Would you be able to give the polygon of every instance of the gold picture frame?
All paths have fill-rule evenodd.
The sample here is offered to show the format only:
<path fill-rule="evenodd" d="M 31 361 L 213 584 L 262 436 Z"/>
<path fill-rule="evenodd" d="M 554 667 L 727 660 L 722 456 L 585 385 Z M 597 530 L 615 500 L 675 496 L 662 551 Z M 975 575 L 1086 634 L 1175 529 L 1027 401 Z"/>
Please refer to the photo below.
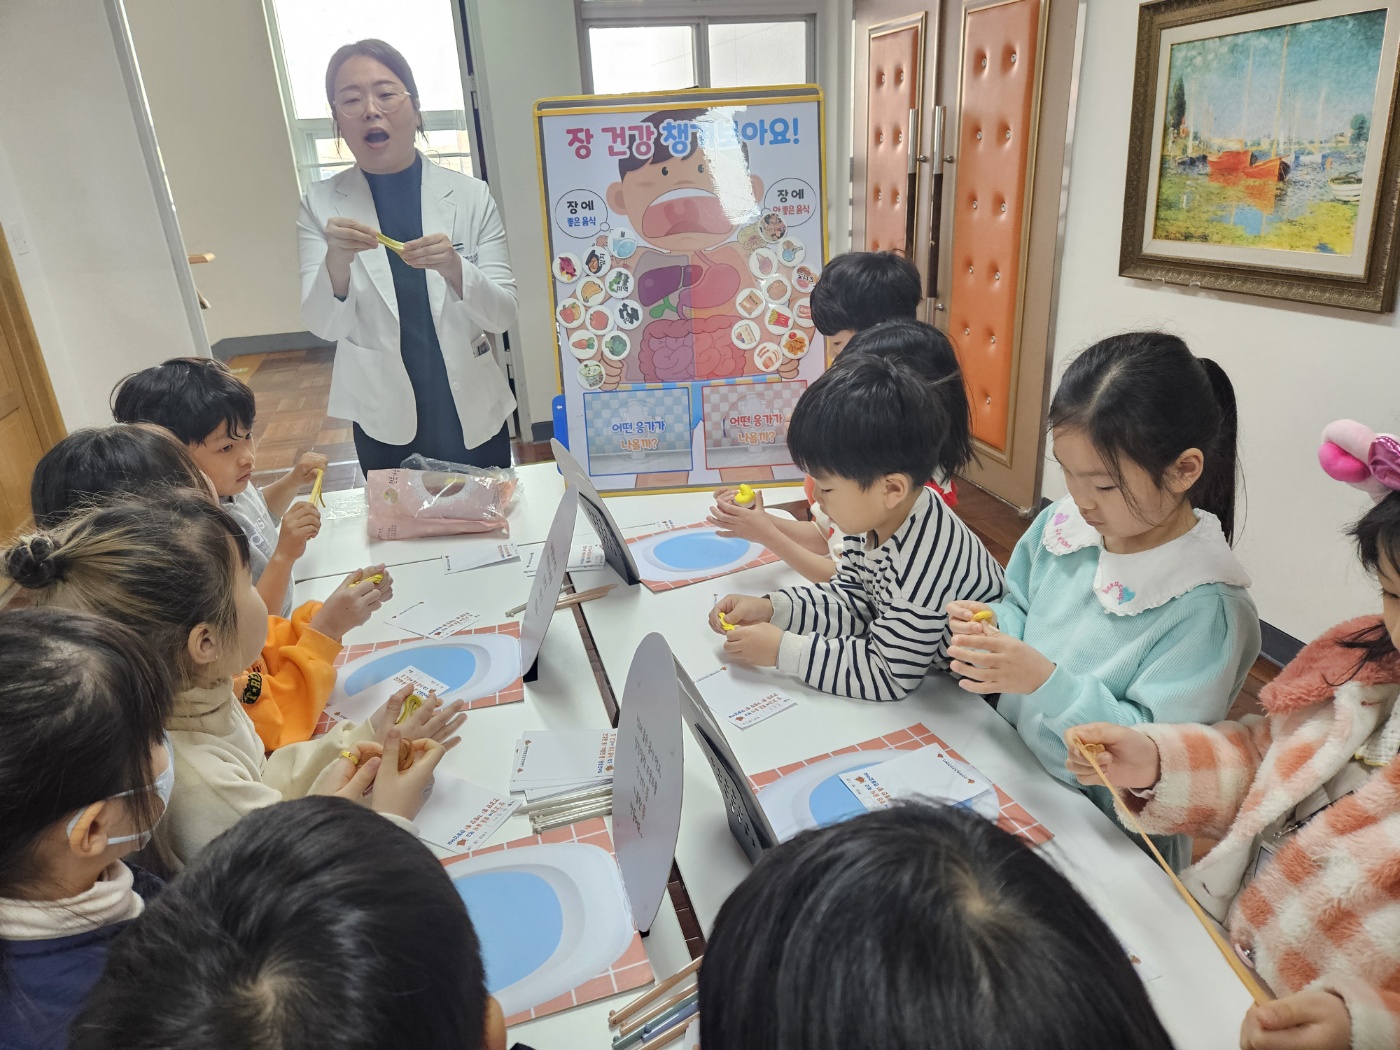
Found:
<path fill-rule="evenodd" d="M 1400 0 L 1159 0 L 1140 9 L 1119 271 L 1121 276 L 1380 313 L 1394 309 L 1400 189 Z"/>

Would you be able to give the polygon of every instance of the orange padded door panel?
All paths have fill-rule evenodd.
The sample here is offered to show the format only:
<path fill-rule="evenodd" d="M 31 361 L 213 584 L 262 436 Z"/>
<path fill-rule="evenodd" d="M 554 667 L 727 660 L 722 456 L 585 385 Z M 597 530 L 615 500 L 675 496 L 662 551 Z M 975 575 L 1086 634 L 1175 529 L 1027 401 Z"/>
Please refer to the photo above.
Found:
<path fill-rule="evenodd" d="M 869 59 L 865 244 L 866 250 L 905 250 L 909 221 L 908 181 L 910 109 L 918 109 L 922 79 L 921 62 L 924 45 L 921 20 L 895 29 L 871 28 L 869 40 Z"/>
<path fill-rule="evenodd" d="M 1008 453 L 1023 264 L 1023 237 L 1028 201 L 1028 170 L 1034 139 L 1038 41 L 1043 0 L 1012 0 L 965 13 L 962 65 L 961 112 L 954 211 L 949 323 L 968 387 L 974 436 L 997 452 Z"/>

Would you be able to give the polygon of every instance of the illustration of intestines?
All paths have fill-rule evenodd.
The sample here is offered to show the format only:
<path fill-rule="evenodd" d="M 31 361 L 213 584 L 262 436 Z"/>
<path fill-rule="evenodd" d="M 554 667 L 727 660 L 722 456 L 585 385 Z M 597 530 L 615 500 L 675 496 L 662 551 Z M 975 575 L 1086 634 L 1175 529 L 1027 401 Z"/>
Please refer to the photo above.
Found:
<path fill-rule="evenodd" d="M 734 345 L 731 332 L 738 316 L 716 316 L 695 320 L 676 318 L 653 321 L 645 327 L 636 359 L 644 382 L 673 382 L 730 378 L 745 374 L 748 354 Z"/>

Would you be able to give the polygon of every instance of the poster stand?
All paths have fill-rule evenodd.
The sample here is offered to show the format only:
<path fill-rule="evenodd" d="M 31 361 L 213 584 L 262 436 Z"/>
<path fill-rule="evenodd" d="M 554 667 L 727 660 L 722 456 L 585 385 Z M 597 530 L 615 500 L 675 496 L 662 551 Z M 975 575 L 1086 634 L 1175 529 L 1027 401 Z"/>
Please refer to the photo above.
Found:
<path fill-rule="evenodd" d="M 607 494 L 699 490 L 745 482 L 780 483 L 801 481 L 786 445 L 787 423 L 801 393 L 825 368 L 822 339 L 813 326 L 809 298 L 827 254 L 822 94 L 815 84 L 540 100 L 534 105 L 544 224 L 563 403 L 559 428 L 591 481 Z"/>

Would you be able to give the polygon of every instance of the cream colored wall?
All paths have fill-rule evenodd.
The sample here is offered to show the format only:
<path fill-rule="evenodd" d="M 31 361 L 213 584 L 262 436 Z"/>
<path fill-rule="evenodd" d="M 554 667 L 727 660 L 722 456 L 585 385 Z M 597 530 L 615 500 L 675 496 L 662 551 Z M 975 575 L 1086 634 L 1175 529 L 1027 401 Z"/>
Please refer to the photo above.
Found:
<path fill-rule="evenodd" d="M 1239 403 L 1241 446 L 1247 497 L 1238 551 L 1254 578 L 1253 593 L 1263 620 L 1303 640 L 1311 639 L 1331 624 L 1380 607 L 1375 587 L 1361 574 L 1341 528 L 1370 505 L 1366 497 L 1323 476 L 1315 458 L 1321 428 L 1336 417 L 1356 418 L 1379 430 L 1400 431 L 1400 323 L 1394 313 L 1379 316 L 1246 296 L 1164 287 L 1117 276 L 1138 9 L 1122 0 L 1090 0 L 1055 338 L 1055 379 L 1079 349 L 1110 333 L 1139 328 L 1161 328 L 1182 336 L 1197 354 L 1215 358 L 1232 377 Z M 1065 491 L 1053 463 L 1046 470 L 1045 494 L 1053 499 Z"/>
<path fill-rule="evenodd" d="M 211 344 L 223 338 L 304 331 L 299 309 L 299 281 L 294 226 L 300 193 L 261 0 L 124 0 L 164 164 L 189 252 L 214 252 L 217 261 L 193 268 L 196 284 L 213 306 L 203 315 Z"/>
<path fill-rule="evenodd" d="M 141 149 L 106 10 L 97 0 L 46 0 L 42 3 L 0 3 L 0 141 L 0 219 L 16 253 L 16 266 L 65 423 L 69 429 L 109 422 L 108 396 L 114 383 L 129 372 L 197 350 L 162 224 L 160 208 Z M 15 241 L 28 241 L 28 252 L 19 253 Z"/>

